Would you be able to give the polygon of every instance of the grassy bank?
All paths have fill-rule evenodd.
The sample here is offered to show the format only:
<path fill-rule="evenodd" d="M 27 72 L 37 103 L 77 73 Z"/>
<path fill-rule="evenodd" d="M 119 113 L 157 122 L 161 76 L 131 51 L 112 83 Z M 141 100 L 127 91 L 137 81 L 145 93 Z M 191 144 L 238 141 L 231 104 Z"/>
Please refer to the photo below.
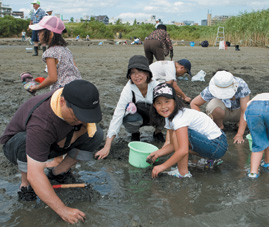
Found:
<path fill-rule="evenodd" d="M 172 40 L 185 40 L 199 42 L 205 40 L 209 41 L 210 45 L 214 44 L 216 38 L 218 26 L 224 27 L 225 33 L 225 40 L 230 42 L 233 44 L 239 44 L 242 46 L 269 46 L 269 9 L 265 10 L 249 13 L 242 13 L 241 15 L 231 18 L 224 23 L 213 26 L 183 26 L 167 25 L 167 30 Z M 64 36 L 74 38 L 79 34 L 82 39 L 89 35 L 91 39 L 115 39 L 117 33 L 121 34 L 121 38 L 128 40 L 137 37 L 141 38 L 142 40 L 155 29 L 154 25 L 148 24 L 142 24 L 138 25 L 134 23 L 133 25 L 127 24 L 122 24 L 118 22 L 114 25 L 106 25 L 93 19 L 89 22 L 73 23 L 67 23 L 66 26 L 68 32 Z M 29 21 L 18 19 L 8 16 L 9 17 L 0 18 L 0 37 L 12 37 L 16 36 L 20 37 L 23 29 L 26 31 L 29 23 Z"/>

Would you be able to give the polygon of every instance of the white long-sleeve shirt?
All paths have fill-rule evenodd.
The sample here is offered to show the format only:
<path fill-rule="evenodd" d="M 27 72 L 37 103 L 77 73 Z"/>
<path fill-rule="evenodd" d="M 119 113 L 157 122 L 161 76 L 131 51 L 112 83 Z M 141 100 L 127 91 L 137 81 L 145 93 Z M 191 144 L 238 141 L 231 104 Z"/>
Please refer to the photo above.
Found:
<path fill-rule="evenodd" d="M 125 112 L 127 104 L 131 102 L 132 102 L 133 95 L 132 97 L 132 91 L 134 92 L 136 100 L 136 102 L 145 102 L 151 104 L 152 104 L 153 100 L 153 89 L 159 82 L 152 80 L 148 85 L 147 93 L 145 97 L 143 96 L 138 88 L 135 84 L 132 84 L 130 80 L 129 80 L 123 89 L 121 93 L 120 98 L 118 102 L 115 110 L 107 133 L 107 137 L 111 138 L 112 136 L 117 135 L 119 131 L 123 121 L 123 117 L 125 116 Z"/>

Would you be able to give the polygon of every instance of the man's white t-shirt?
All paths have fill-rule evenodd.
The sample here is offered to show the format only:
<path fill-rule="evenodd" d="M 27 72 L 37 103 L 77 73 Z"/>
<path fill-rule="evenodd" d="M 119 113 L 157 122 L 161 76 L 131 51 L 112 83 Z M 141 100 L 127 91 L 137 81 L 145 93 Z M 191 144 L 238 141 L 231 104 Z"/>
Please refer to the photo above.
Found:
<path fill-rule="evenodd" d="M 173 61 L 156 61 L 149 66 L 151 71 L 153 75 L 153 79 L 161 83 L 173 80 L 176 81 L 176 71 L 175 62 Z"/>

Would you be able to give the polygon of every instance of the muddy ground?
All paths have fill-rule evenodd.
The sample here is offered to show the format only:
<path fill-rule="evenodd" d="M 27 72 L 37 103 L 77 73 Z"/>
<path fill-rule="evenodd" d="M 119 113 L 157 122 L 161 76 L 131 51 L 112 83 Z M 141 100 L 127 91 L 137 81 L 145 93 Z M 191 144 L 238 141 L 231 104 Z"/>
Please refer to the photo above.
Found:
<path fill-rule="evenodd" d="M 245 226 L 268 226 L 268 213 L 269 207 L 268 192 L 269 174 L 262 171 L 260 178 L 254 181 L 246 178 L 246 172 L 249 167 L 249 150 L 248 141 L 240 145 L 234 145 L 231 140 L 235 134 L 234 124 L 227 124 L 226 131 L 229 141 L 229 148 L 223 159 L 224 163 L 215 170 L 203 170 L 195 168 L 190 168 L 194 178 L 188 179 L 179 179 L 162 174 L 155 180 L 151 180 L 151 167 L 140 169 L 131 166 L 128 162 L 128 144 L 130 137 L 122 127 L 118 138 L 114 141 L 110 156 L 105 160 L 97 161 L 93 160 L 87 163 L 79 163 L 72 171 L 79 181 L 86 182 L 89 186 L 83 189 L 58 189 L 57 193 L 68 206 L 79 208 L 87 214 L 86 224 L 77 224 L 77 226 Z M 193 98 L 201 92 L 208 84 L 213 72 L 220 68 L 225 69 L 242 78 L 247 82 L 251 91 L 251 97 L 262 92 L 268 92 L 269 79 L 268 74 L 269 70 L 267 61 L 269 56 L 268 48 L 256 48 L 240 47 L 240 51 L 235 51 L 235 47 L 230 47 L 226 50 L 220 50 L 216 47 L 203 48 L 199 46 L 193 47 L 174 45 L 174 61 L 185 57 L 191 61 L 193 76 L 201 70 L 206 72 L 205 82 L 195 82 L 179 80 L 178 84 L 187 95 Z M 97 41 L 87 43 L 83 42 L 74 44 L 69 46 L 83 78 L 94 83 L 100 91 L 100 97 L 103 114 L 103 119 L 100 125 L 106 132 L 121 91 L 127 81 L 125 77 L 129 58 L 134 55 L 139 54 L 144 55 L 143 45 L 116 45 L 111 41 L 105 42 L 100 46 Z M 41 60 L 41 51 L 39 57 L 33 57 L 31 53 L 26 53 L 26 49 L 32 46 L 5 43 L 0 48 L 0 107 L 1 111 L 0 120 L 0 131 L 1 135 L 19 105 L 31 97 L 24 89 L 20 81 L 20 73 L 27 71 L 31 72 L 34 76 L 46 76 L 45 65 Z M 0 152 L 0 226 L 68 226 L 61 219 L 40 200 L 33 202 L 24 202 L 18 201 L 17 192 L 20 182 L 20 177 L 16 167 L 8 162 L 4 156 L 1 147 Z M 152 140 L 152 127 L 147 127 L 142 130 L 142 140 L 160 146 Z M 44 90 L 39 93 L 48 91 Z"/>

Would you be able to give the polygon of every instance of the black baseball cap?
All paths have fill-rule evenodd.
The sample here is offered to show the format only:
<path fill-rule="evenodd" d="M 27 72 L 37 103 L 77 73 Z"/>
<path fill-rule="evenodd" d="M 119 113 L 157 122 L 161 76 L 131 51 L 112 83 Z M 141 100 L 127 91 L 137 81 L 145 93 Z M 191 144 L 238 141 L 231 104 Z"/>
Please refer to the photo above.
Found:
<path fill-rule="evenodd" d="M 129 61 L 128 68 L 126 76 L 129 80 L 130 78 L 130 76 L 129 75 L 132 68 L 134 68 L 149 72 L 150 80 L 152 77 L 152 73 L 149 67 L 149 63 L 147 58 L 145 56 L 141 55 L 135 55 L 131 57 Z"/>
<path fill-rule="evenodd" d="M 186 69 L 188 74 L 192 77 L 191 70 L 191 64 L 189 60 L 186 59 L 182 59 L 178 61 L 179 64 L 185 67 L 185 69 Z"/>
<path fill-rule="evenodd" d="M 62 94 L 64 98 L 72 109 L 74 113 L 78 120 L 87 123 L 97 123 L 101 121 L 102 119 L 102 115 L 99 100 L 99 93 L 96 87 L 91 83 L 85 80 L 75 80 L 64 86 Z"/>

